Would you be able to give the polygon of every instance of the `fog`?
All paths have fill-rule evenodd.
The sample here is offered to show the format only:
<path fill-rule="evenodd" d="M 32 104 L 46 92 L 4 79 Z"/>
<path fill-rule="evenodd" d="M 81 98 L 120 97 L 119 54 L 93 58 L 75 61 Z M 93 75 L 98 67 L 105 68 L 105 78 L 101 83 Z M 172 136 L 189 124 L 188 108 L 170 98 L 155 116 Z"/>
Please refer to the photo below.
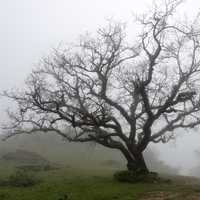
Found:
<path fill-rule="evenodd" d="M 52 133 L 37 133 L 39 134 L 25 135 L 18 135 L 7 140 L 7 142 L 0 142 L 0 161 L 2 161 L 3 157 L 9 153 L 18 153 L 19 156 L 21 150 L 28 152 L 34 152 L 46 159 L 51 163 L 54 163 L 59 166 L 64 167 L 79 169 L 113 170 L 126 169 L 126 162 L 123 156 L 119 151 L 110 149 L 94 143 L 70 143 L 62 139 L 63 138 Z M 162 174 L 180 175 L 180 168 L 172 167 L 163 161 L 160 154 L 156 149 L 151 147 L 145 151 L 145 159 L 150 170 L 158 172 Z M 1 162 L 1 164 L 6 166 L 6 162 Z"/>
<path fill-rule="evenodd" d="M 129 26 L 129 30 L 134 36 L 135 32 L 130 28 L 133 21 L 133 13 L 141 13 L 145 11 L 145 8 L 149 8 L 152 1 L 148 0 L 120 0 L 116 1 L 112 0 L 107 1 L 103 0 L 99 1 L 95 0 L 75 0 L 71 1 L 67 0 L 19 0 L 0 0 L 0 22 L 1 26 L 0 39 L 0 92 L 14 88 L 19 88 L 23 86 L 24 81 L 33 68 L 38 64 L 42 57 L 48 55 L 52 48 L 56 48 L 61 43 L 71 43 L 77 41 L 80 35 L 87 32 L 94 33 L 100 27 L 106 25 L 106 19 L 113 19 L 117 21 L 128 22 Z M 159 155 L 159 159 L 174 169 L 178 168 L 180 174 L 191 175 L 200 175 L 197 168 L 200 164 L 200 155 L 197 153 L 200 149 L 200 135 L 198 130 L 192 131 L 186 132 L 180 132 L 175 140 L 165 144 L 161 144 L 151 145 L 151 148 Z M 200 3 L 198 0 L 189 0 L 179 7 L 179 15 L 183 17 L 186 13 L 190 18 L 200 9 Z M 1 97 L 0 101 L 1 123 L 8 121 L 5 112 L 7 107 L 13 104 L 6 99 Z M 87 148 L 83 148 L 81 155 L 92 159 L 98 155 L 98 151 L 93 151 L 91 146 Z M 117 155 L 114 159 L 120 159 Z M 80 155 L 78 152 L 76 155 Z"/>

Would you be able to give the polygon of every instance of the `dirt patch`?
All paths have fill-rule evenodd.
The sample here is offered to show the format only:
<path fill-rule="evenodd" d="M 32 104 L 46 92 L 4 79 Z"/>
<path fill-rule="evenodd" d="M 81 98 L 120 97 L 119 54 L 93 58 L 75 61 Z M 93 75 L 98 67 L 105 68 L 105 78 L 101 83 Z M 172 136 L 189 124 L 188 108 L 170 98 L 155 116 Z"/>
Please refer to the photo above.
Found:
<path fill-rule="evenodd" d="M 178 196 L 178 194 L 176 194 L 168 192 L 164 192 L 160 191 L 162 192 L 150 192 L 146 194 L 145 195 L 145 196 L 140 199 L 142 200 L 167 200 L 176 199 Z"/>
<path fill-rule="evenodd" d="M 182 199 L 187 200 L 200 200 L 200 194 L 189 194 L 179 193 L 175 193 L 163 191 L 158 191 L 160 192 L 151 192 L 147 193 L 141 198 L 139 199 L 142 200 L 184 200 Z"/>

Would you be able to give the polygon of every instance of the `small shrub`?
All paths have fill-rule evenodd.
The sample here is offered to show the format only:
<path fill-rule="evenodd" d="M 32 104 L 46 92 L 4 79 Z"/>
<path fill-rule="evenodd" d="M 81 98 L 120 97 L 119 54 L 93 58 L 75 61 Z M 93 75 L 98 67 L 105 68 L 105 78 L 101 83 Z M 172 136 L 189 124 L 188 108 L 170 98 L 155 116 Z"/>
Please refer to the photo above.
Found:
<path fill-rule="evenodd" d="M 115 173 L 114 176 L 115 179 L 121 182 L 136 183 L 138 182 L 153 183 L 157 182 L 161 179 L 158 176 L 158 174 L 154 172 L 147 173 L 145 174 L 141 173 L 137 173 L 133 171 L 123 170 L 125 171 L 120 171 Z"/>
<path fill-rule="evenodd" d="M 44 171 L 57 170 L 61 168 L 59 166 L 47 164 L 48 165 L 44 165 L 43 169 Z"/>
<path fill-rule="evenodd" d="M 60 200 L 67 200 L 72 199 L 68 197 L 70 196 L 67 194 L 63 194 L 65 195 L 61 195 L 63 196 L 57 199 Z"/>
<path fill-rule="evenodd" d="M 46 171 L 55 170 L 59 169 L 59 167 L 48 164 L 44 165 L 25 165 L 17 166 L 16 168 L 20 170 L 29 171 L 35 172 Z"/>
<path fill-rule="evenodd" d="M 120 171 L 115 173 L 114 176 L 115 179 L 121 182 L 129 182 L 131 183 L 136 182 L 136 176 L 134 172 L 133 171 L 123 170 L 125 171 Z"/>
<path fill-rule="evenodd" d="M 40 182 L 40 181 L 34 174 L 24 170 L 18 170 L 14 173 L 16 174 L 11 175 L 8 180 L 9 185 L 19 187 L 25 187 L 32 186 Z"/>
<path fill-rule="evenodd" d="M 23 171 L 27 171 L 38 172 L 43 170 L 43 166 L 37 165 L 24 165 L 20 166 L 15 167 L 19 170 Z"/>
<path fill-rule="evenodd" d="M 0 186 L 8 186 L 9 185 L 8 180 L 4 179 L 0 179 Z M 0 199 L 1 200 L 1 197 Z"/>

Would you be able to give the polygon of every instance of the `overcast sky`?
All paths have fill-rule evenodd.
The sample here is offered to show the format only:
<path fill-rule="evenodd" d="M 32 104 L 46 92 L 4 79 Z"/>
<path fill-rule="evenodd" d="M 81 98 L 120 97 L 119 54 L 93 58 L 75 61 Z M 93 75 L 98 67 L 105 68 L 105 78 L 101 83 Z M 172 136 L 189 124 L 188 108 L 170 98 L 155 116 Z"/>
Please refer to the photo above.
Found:
<path fill-rule="evenodd" d="M 24 80 L 31 71 L 31 70 L 39 61 L 43 56 L 47 55 L 51 48 L 58 46 L 60 42 L 73 42 L 78 39 L 79 35 L 83 34 L 88 31 L 92 33 L 100 27 L 106 24 L 106 19 L 111 18 L 118 20 L 132 22 L 132 13 L 142 13 L 150 4 L 151 0 L 64 0 L 0 0 L 0 91 L 5 90 L 22 85 Z M 195 149 L 200 148 L 200 137 L 196 133 L 193 137 L 192 135 L 179 138 L 176 141 L 162 147 L 161 150 L 165 160 L 169 161 L 174 160 L 174 165 L 185 166 L 183 165 L 189 166 L 189 162 L 193 161 L 192 151 Z M 200 0 L 188 0 L 181 8 L 179 11 L 182 14 L 187 13 L 190 17 L 200 9 Z M 9 105 L 5 99 L 0 99 L 0 109 L 1 115 L 5 119 L 3 111 Z"/>

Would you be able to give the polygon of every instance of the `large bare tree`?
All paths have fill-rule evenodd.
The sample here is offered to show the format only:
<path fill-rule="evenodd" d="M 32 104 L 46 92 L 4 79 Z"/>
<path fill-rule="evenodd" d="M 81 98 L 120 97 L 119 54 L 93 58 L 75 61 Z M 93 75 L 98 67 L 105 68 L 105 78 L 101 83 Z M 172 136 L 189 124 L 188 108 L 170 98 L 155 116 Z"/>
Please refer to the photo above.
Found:
<path fill-rule="evenodd" d="M 182 1 L 174 0 L 166 0 L 162 7 L 155 6 L 152 12 L 137 18 L 142 28 L 142 33 L 137 36 L 136 43 L 128 44 L 123 24 L 110 24 L 107 28 L 99 29 L 96 37 L 87 36 L 82 38 L 79 44 L 64 50 L 57 49 L 49 57 L 44 59 L 39 67 L 32 72 L 26 83 L 26 89 L 22 91 L 5 93 L 9 97 L 17 103 L 18 108 L 16 112 L 8 112 L 10 119 L 10 123 L 4 127 L 9 136 L 24 133 L 32 133 L 40 131 L 47 132 L 55 132 L 70 141 L 77 142 L 94 142 L 119 151 L 126 157 L 128 170 L 137 170 L 148 172 L 143 156 L 143 152 L 150 142 L 167 142 L 175 137 L 176 133 L 182 129 L 193 128 L 200 124 L 200 98 L 198 89 L 200 82 L 200 37 L 198 17 L 188 23 L 175 21 L 173 17 L 177 7 Z"/>

